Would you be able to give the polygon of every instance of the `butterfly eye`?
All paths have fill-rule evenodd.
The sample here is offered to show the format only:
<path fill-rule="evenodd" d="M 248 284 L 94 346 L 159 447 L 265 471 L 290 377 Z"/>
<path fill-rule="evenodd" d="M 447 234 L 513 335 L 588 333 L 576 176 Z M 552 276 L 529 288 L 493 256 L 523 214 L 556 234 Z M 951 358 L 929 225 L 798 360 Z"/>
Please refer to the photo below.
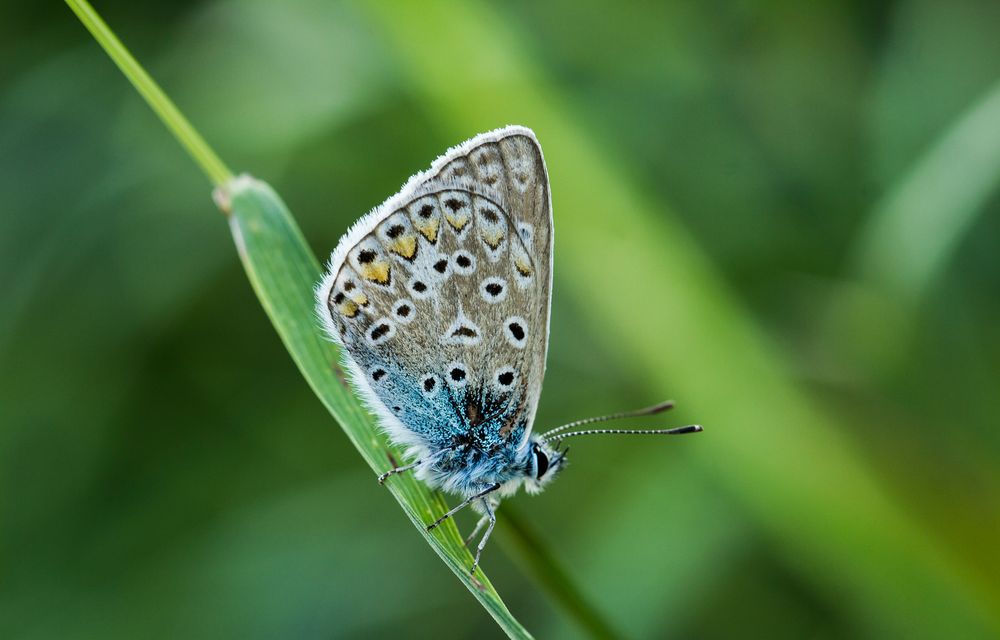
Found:
<path fill-rule="evenodd" d="M 534 454 L 536 458 L 536 479 L 539 480 L 545 475 L 549 467 L 549 461 L 548 457 L 537 445 L 534 449 Z"/>

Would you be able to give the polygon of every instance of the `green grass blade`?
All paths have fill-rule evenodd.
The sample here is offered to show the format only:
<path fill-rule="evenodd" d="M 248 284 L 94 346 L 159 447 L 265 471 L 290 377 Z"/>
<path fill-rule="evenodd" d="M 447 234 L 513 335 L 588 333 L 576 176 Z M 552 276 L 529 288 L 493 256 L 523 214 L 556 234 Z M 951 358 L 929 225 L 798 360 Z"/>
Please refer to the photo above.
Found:
<path fill-rule="evenodd" d="M 874 208 L 859 235 L 849 265 L 852 286 L 841 288 L 832 300 L 823 339 L 859 369 L 886 376 L 902 367 L 918 330 L 918 308 L 952 260 L 959 247 L 1000 186 L 1000 83 L 996 83 L 963 112 L 891 187 Z"/>
<path fill-rule="evenodd" d="M 373 421 L 344 382 L 338 364 L 338 349 L 322 336 L 314 312 L 313 289 L 321 274 L 320 265 L 309 249 L 294 220 L 277 194 L 266 184 L 245 176 L 229 182 L 220 198 L 228 212 L 232 234 L 247 274 L 257 295 L 288 351 L 313 390 L 341 426 L 351 441 L 374 471 L 381 472 L 390 468 L 390 450 L 377 432 Z M 453 521 L 449 520 L 431 533 L 424 527 L 446 511 L 445 501 L 409 474 L 401 474 L 385 484 L 411 521 L 427 542 L 511 638 L 531 638 L 530 634 L 511 614 L 480 568 L 474 578 L 469 575 L 472 559 Z M 393 454 L 399 460 L 399 451 Z"/>
<path fill-rule="evenodd" d="M 232 179 L 232 173 L 162 90 L 130 53 L 113 32 L 86 0 L 65 0 L 69 6 L 157 115 L 214 184 L 218 186 Z"/>

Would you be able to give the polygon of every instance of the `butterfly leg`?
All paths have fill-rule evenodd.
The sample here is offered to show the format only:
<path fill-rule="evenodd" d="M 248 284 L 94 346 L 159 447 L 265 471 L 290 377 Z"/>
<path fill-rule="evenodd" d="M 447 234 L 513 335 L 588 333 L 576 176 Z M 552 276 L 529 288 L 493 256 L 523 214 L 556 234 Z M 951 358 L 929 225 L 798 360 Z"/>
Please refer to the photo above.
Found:
<path fill-rule="evenodd" d="M 411 470 L 420 465 L 424 461 L 420 460 L 419 460 L 401 467 L 396 467 L 382 474 L 378 478 L 379 484 L 384 484 L 387 478 L 393 475 L 405 472 Z"/>
<path fill-rule="evenodd" d="M 500 488 L 501 484 L 496 483 L 489 486 L 482 491 L 469 497 L 455 507 L 450 510 L 427 527 L 427 531 L 431 531 L 463 508 L 477 499 L 479 499 Z"/>
<path fill-rule="evenodd" d="M 489 500 L 483 499 L 482 501 L 489 523 L 485 533 L 479 543 L 476 552 L 474 561 L 470 572 L 473 576 L 479 563 L 481 553 L 495 526 L 496 518 L 493 508 L 489 503 Z"/>
<path fill-rule="evenodd" d="M 464 545 L 468 547 L 470 543 L 482 529 L 489 519 L 489 515 L 483 515 L 479 520 L 475 526 L 472 532 L 466 537 L 464 541 Z"/>

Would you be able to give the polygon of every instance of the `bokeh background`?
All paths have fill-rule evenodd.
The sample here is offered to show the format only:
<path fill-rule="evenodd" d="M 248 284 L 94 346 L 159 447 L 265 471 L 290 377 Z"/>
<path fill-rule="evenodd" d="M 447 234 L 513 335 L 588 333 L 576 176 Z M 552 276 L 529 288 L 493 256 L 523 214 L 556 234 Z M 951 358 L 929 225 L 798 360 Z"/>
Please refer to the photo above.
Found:
<path fill-rule="evenodd" d="M 344 229 L 449 146 L 481 131 L 514 122 L 535 128 L 550 166 L 556 225 L 555 285 L 549 363 L 538 426 L 674 397 L 681 408 L 662 423 L 702 422 L 707 432 L 678 440 L 591 439 L 574 443 L 571 468 L 542 496 L 511 501 L 596 609 L 623 637 L 995 637 L 1000 634 L 1000 42 L 1000 4 L 992 1 L 594 3 L 590 2 L 336 3 L 315 0 L 140 3 L 107 0 L 96 7 L 230 165 L 270 181 L 289 204 L 317 255 L 326 255 Z M 304 383 L 253 296 L 206 181 L 65 6 L 58 3 L 6 3 L 0 23 L 0 633 L 7 638 L 176 638 L 493 637 L 500 631 L 414 531 Z M 497 537 L 483 563 L 513 613 L 540 638 L 577 637 L 582 632 Z"/>

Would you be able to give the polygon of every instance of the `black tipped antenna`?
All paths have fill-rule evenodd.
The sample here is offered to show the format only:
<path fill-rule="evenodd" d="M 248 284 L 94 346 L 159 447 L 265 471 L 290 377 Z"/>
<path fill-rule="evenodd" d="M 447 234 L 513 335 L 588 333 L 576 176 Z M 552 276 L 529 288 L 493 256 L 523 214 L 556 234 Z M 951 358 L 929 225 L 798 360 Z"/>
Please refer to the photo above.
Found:
<path fill-rule="evenodd" d="M 626 418 L 638 417 L 656 414 L 670 409 L 674 407 L 674 402 L 669 400 L 645 408 L 578 420 L 559 426 L 540 435 L 540 440 L 544 442 L 557 433 L 570 429 L 590 424 Z M 554 438 L 557 440 L 561 438 Z"/>
<path fill-rule="evenodd" d="M 679 435 L 704 431 L 701 425 L 687 425 L 669 429 L 597 429 L 578 431 L 559 434 L 549 440 L 557 442 L 567 438 L 585 435 L 610 434 L 631 435 Z"/>

